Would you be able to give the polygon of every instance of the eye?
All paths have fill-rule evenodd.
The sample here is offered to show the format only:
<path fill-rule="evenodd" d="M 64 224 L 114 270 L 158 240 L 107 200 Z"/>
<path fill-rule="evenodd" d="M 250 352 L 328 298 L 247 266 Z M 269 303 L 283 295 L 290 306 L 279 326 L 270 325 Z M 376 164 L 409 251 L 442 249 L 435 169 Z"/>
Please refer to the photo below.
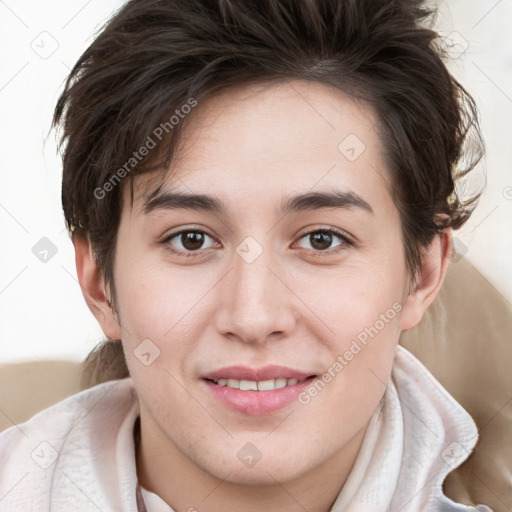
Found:
<path fill-rule="evenodd" d="M 207 239 L 214 240 L 212 237 L 202 230 L 188 228 L 171 234 L 162 241 L 167 250 L 180 256 L 189 257 L 200 256 L 202 252 L 214 246 L 215 242 L 205 247 L 204 245 Z M 301 236 L 299 240 L 306 240 L 310 247 L 302 247 L 320 255 L 324 253 L 331 254 L 342 250 L 352 245 L 352 243 L 346 234 L 338 229 L 330 228 L 313 230 Z M 337 238 L 341 242 L 332 247 L 333 242 Z"/>
<path fill-rule="evenodd" d="M 204 231 L 191 229 L 186 229 L 169 235 L 162 242 L 171 252 L 182 255 L 187 257 L 191 256 L 195 256 L 194 252 L 202 252 L 200 251 L 210 248 L 203 246 L 207 238 L 213 240 L 213 238 Z"/>
<path fill-rule="evenodd" d="M 307 233 L 300 238 L 300 240 L 306 240 L 309 245 L 306 249 L 310 249 L 318 253 L 327 252 L 331 254 L 352 245 L 352 244 L 348 237 L 341 231 L 331 228 L 320 229 Z M 331 247 L 334 239 L 338 238 L 341 242 L 335 246 Z"/>

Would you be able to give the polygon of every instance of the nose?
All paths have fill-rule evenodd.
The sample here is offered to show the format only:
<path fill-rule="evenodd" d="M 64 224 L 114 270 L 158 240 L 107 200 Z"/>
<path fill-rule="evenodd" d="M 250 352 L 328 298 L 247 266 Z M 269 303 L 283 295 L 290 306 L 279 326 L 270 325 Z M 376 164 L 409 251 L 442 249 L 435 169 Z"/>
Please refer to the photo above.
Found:
<path fill-rule="evenodd" d="M 264 343 L 277 337 L 285 337 L 293 331 L 296 320 L 296 313 L 293 293 L 285 279 L 282 267 L 276 261 L 269 248 L 265 248 L 253 261 L 251 257 L 246 256 L 257 249 L 252 245 L 249 252 L 240 251 L 233 254 L 233 263 L 231 271 L 221 282 L 220 305 L 217 311 L 217 331 L 223 335 L 249 344 Z"/>

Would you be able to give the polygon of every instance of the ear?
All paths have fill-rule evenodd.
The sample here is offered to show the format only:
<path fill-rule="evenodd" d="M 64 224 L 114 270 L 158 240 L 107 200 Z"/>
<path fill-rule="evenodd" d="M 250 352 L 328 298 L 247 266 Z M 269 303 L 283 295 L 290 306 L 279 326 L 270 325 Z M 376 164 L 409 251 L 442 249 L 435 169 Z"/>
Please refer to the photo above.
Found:
<path fill-rule="evenodd" d="M 426 310 L 434 300 L 438 294 L 444 281 L 449 264 L 452 248 L 452 229 L 448 227 L 435 236 L 431 244 L 422 257 L 422 262 L 416 287 L 409 295 L 405 301 L 401 316 L 401 325 L 403 331 L 414 327 L 420 322 Z"/>
<path fill-rule="evenodd" d="M 89 308 L 99 323 L 105 335 L 110 339 L 121 339 L 121 330 L 118 319 L 113 310 L 110 301 L 108 300 L 105 288 L 104 278 L 95 260 L 88 236 L 82 235 L 75 232 L 72 237 L 72 241 L 75 249 L 75 260 L 78 278 L 84 298 Z"/>

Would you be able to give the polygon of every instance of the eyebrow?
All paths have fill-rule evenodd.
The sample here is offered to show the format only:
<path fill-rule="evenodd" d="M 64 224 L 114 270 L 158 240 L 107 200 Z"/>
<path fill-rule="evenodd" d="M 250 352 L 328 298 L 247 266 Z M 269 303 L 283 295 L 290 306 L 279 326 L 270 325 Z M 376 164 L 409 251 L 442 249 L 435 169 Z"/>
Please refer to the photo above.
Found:
<path fill-rule="evenodd" d="M 347 209 L 356 208 L 374 214 L 373 210 L 369 203 L 354 192 L 334 190 L 327 192 L 312 192 L 295 195 L 283 201 L 279 213 L 283 215 L 295 212 L 332 208 Z M 226 204 L 218 198 L 202 194 L 194 194 L 183 192 L 165 190 L 159 192 L 155 195 L 150 196 L 145 202 L 142 210 L 145 215 L 158 210 L 171 210 L 180 209 L 207 212 L 223 215 L 228 215 L 229 209 Z"/>

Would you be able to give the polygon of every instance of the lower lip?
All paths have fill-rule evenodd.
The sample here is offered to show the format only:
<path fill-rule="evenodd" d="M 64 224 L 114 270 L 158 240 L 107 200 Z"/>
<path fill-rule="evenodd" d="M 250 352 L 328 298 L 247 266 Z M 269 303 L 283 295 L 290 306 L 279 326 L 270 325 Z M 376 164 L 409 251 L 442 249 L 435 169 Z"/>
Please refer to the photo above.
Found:
<path fill-rule="evenodd" d="M 220 386 L 211 381 L 205 379 L 204 381 L 208 388 L 219 401 L 228 407 L 239 412 L 250 415 L 261 415 L 273 413 L 283 408 L 292 403 L 303 390 L 311 384 L 315 377 L 310 377 L 296 384 L 278 389 L 266 391 L 243 391 L 224 386 Z"/>

